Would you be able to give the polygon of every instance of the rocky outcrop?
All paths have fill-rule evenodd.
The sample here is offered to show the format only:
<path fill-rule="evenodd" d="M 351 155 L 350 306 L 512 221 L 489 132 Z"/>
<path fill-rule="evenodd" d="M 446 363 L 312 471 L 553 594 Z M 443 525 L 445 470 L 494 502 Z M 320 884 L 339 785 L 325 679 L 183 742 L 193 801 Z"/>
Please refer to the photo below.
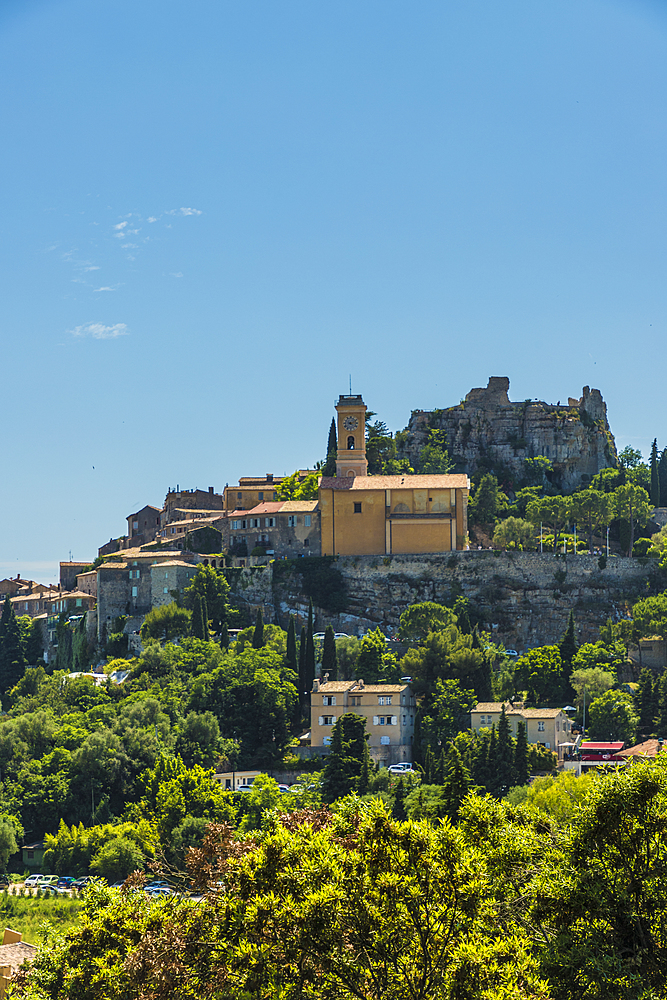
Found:
<path fill-rule="evenodd" d="M 567 405 L 533 400 L 511 403 L 508 393 L 510 380 L 506 377 L 491 377 L 486 388 L 473 388 L 459 405 L 442 410 L 412 412 L 406 434 L 399 436 L 399 455 L 407 458 L 415 469 L 419 469 L 419 456 L 432 428 L 445 431 L 448 452 L 457 464 L 457 470 L 472 475 L 479 470 L 494 470 L 507 488 L 517 488 L 525 483 L 526 459 L 544 456 L 553 464 L 552 482 L 558 488 L 569 492 L 586 485 L 601 469 L 618 465 L 615 444 L 608 424 L 606 405 L 599 390 L 585 386 L 580 399 L 569 398 Z"/>
<path fill-rule="evenodd" d="M 597 642 L 600 626 L 626 615 L 633 600 L 665 587 L 655 560 L 612 557 L 606 560 L 586 555 L 557 556 L 538 553 L 471 551 L 440 555 L 339 557 L 334 563 L 346 583 L 347 607 L 336 616 L 316 607 L 316 628 L 322 632 L 330 622 L 336 631 L 358 634 L 378 626 L 391 635 L 398 625 L 400 616 L 410 604 L 427 600 L 449 604 L 459 595 L 468 597 L 484 627 L 508 648 L 521 650 L 560 641 L 566 628 L 570 610 L 574 610 L 580 642 Z M 302 588 L 303 576 L 295 572 L 283 572 L 273 577 L 274 620 L 286 629 L 291 612 L 305 622 L 309 601 Z"/>

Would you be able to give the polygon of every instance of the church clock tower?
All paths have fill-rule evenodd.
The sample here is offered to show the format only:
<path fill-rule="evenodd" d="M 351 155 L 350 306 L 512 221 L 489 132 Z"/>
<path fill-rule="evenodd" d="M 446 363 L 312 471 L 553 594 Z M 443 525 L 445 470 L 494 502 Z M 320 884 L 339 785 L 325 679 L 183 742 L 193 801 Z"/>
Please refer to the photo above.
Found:
<path fill-rule="evenodd" d="M 336 469 L 337 477 L 344 477 L 367 476 L 367 469 L 368 465 L 365 452 L 365 423 L 366 407 L 361 395 L 341 395 L 336 405 L 338 442 Z"/>

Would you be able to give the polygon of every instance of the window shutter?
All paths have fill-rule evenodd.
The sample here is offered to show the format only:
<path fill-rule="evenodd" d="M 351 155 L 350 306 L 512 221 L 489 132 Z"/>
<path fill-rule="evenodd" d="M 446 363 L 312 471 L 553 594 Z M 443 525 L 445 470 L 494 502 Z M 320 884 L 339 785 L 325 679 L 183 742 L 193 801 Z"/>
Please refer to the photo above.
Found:
<path fill-rule="evenodd" d="M 334 707 L 336 704 L 336 698 L 334 695 L 331 700 L 331 703 Z"/>
<path fill-rule="evenodd" d="M 397 718 L 396 716 L 392 716 L 391 719 L 391 723 L 392 725 L 396 725 L 397 723 Z"/>
<path fill-rule="evenodd" d="M 374 725 L 378 725 L 379 723 L 379 718 L 378 716 L 374 716 L 373 719 L 373 723 Z"/>
<path fill-rule="evenodd" d="M 322 726 L 323 724 L 323 716 L 320 716 L 319 719 L 319 725 Z"/>

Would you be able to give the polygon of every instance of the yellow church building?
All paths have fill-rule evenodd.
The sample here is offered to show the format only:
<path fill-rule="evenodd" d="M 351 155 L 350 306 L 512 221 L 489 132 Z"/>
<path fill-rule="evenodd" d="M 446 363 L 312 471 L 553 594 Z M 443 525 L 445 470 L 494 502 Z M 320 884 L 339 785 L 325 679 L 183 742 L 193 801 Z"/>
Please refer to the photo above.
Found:
<path fill-rule="evenodd" d="M 365 449 L 365 425 L 366 407 L 360 395 L 341 395 L 336 406 L 338 438 L 337 475 L 320 479 L 319 498 L 323 555 L 412 554 L 445 552 L 465 549 L 467 536 L 467 503 L 471 482 L 466 474 L 368 476 Z"/>

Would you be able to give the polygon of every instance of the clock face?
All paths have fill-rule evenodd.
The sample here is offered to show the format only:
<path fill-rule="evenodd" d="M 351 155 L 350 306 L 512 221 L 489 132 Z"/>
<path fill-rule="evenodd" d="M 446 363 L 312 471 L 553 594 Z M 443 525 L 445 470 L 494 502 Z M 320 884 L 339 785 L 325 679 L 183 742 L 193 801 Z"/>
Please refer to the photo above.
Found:
<path fill-rule="evenodd" d="M 344 421 L 343 425 L 346 430 L 350 431 L 355 430 L 358 426 L 358 419 L 353 416 L 348 416 Z"/>

